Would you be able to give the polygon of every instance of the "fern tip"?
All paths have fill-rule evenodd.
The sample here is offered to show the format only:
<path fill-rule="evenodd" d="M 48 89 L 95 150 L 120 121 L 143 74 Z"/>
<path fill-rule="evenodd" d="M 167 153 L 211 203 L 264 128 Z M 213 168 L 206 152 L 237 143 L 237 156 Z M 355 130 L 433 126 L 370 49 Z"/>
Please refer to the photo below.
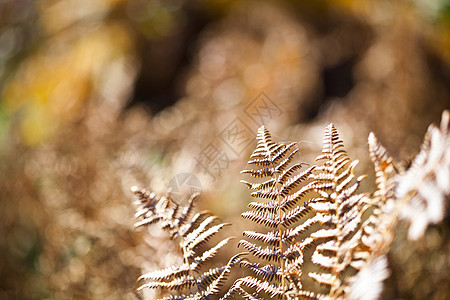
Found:
<path fill-rule="evenodd" d="M 248 186 L 249 187 L 253 186 L 252 185 L 251 183 L 245 180 L 240 180 L 240 183 L 242 183 Z"/>
<path fill-rule="evenodd" d="M 357 178 L 357 182 L 360 182 L 367 177 L 369 176 L 365 174 L 363 175 L 362 175 Z"/>
<path fill-rule="evenodd" d="M 370 132 L 368 138 L 369 143 L 377 142 L 375 141 L 377 140 L 375 134 L 372 132 Z"/>

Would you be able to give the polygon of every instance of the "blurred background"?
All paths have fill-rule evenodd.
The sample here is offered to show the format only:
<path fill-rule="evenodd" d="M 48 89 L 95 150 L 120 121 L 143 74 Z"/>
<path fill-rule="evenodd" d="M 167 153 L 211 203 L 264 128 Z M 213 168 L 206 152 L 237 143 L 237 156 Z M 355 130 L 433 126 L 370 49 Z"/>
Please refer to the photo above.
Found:
<path fill-rule="evenodd" d="M 166 266 L 173 259 L 160 233 L 152 230 L 148 234 L 133 231 L 134 214 L 130 186 L 137 185 L 164 194 L 175 187 L 172 179 L 178 174 L 188 174 L 196 188 L 200 185 L 203 192 L 198 207 L 209 209 L 224 221 L 234 223 L 234 232 L 239 237 L 242 226 L 252 226 L 238 217 L 250 199 L 239 174 L 255 144 L 253 135 L 261 124 L 268 126 L 276 140 L 298 141 L 303 161 L 311 162 L 320 151 L 324 127 L 332 121 L 339 131 L 351 158 L 361 160 L 356 172 L 369 174 L 365 189 L 373 192 L 373 172 L 366 147 L 368 132 L 373 131 L 395 158 L 408 161 L 416 154 L 428 125 L 439 122 L 442 110 L 450 107 L 450 0 L 305 0 L 261 1 L 189 0 L 0 0 L 0 299 L 135 299 L 136 280 L 143 270 Z M 450 264 L 449 217 L 445 223 L 429 228 L 424 239 L 415 243 L 407 242 L 402 228 L 389 257 L 392 270 L 383 299 L 450 299 Z"/>

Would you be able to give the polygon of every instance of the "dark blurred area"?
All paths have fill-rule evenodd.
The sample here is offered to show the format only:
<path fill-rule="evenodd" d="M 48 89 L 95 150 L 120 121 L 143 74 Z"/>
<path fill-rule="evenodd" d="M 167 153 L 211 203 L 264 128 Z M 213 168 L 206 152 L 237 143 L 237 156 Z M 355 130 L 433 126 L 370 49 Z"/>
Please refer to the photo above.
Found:
<path fill-rule="evenodd" d="M 369 131 L 373 131 L 395 158 L 408 160 L 416 154 L 427 127 L 431 122 L 438 123 L 443 109 L 450 108 L 450 0 L 321 0 L 317 1 L 127 0 L 1 0 L 0 5 L 0 294 L 0 299 L 135 299 L 136 280 L 143 271 L 167 265 L 173 258 L 158 233 L 133 232 L 134 210 L 129 187 L 139 185 L 165 194 L 171 179 L 178 173 L 194 174 L 201 183 L 203 194 L 199 205 L 238 227 L 243 223 L 239 216 L 249 199 L 244 186 L 239 185 L 239 174 L 254 146 L 253 135 L 263 122 L 278 139 L 293 139 L 299 142 L 303 161 L 311 162 L 321 148 L 323 129 L 332 121 L 337 127 L 351 158 L 361 160 L 357 172 L 370 174 L 365 188 L 373 192 L 373 169 L 369 161 L 366 143 Z M 449 222 L 429 228 L 423 240 L 417 243 L 408 242 L 400 233 L 390 255 L 391 276 L 386 283 L 384 299 L 450 299 L 450 259 Z M 232 130 L 245 133 L 239 142 L 230 138 Z M 159 295 L 147 294 L 149 300 Z"/>

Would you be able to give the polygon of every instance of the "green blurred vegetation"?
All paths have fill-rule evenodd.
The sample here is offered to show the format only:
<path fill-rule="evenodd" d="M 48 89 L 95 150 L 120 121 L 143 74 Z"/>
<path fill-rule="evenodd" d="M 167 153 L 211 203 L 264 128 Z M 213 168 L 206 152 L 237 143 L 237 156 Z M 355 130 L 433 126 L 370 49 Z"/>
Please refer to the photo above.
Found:
<path fill-rule="evenodd" d="M 178 173 L 192 172 L 200 178 L 203 188 L 202 206 L 236 224 L 248 198 L 237 179 L 250 150 L 232 158 L 228 168 L 214 179 L 197 167 L 195 158 L 210 143 L 226 148 L 218 137 L 234 118 L 239 117 L 254 131 L 256 127 L 243 112 L 262 91 L 282 110 L 282 115 L 270 121 L 271 131 L 279 136 L 300 139 L 304 161 L 312 160 L 319 148 L 324 124 L 336 122 L 351 157 L 361 159 L 360 172 L 371 172 L 365 143 L 369 130 L 373 130 L 395 157 L 415 154 L 428 124 L 439 121 L 442 109 L 450 107 L 450 0 L 374 0 L 266 1 L 180 0 L 169 1 L 147 0 L 2 0 L 0 5 L 0 206 L 0 299 L 134 299 L 135 281 L 143 269 L 156 269 L 172 259 L 160 244 L 143 240 L 141 233 L 133 232 L 133 209 L 128 188 L 133 185 L 140 185 L 164 193 L 171 178 Z M 400 237 L 392 253 L 393 274 L 387 284 L 385 299 L 449 299 L 449 228 L 448 223 L 431 229 L 423 242 L 413 246 Z M 162 244 L 164 238 L 153 236 Z"/>

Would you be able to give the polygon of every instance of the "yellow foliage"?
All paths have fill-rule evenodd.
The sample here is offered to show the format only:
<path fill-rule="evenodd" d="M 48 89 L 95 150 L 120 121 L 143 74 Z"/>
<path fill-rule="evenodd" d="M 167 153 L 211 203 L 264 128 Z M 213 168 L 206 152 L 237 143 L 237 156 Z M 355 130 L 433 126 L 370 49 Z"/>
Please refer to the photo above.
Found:
<path fill-rule="evenodd" d="M 10 82 L 6 84 L 2 97 L 7 111 L 14 113 L 20 110 L 22 114 L 21 125 L 21 132 L 26 144 L 35 144 L 51 136 L 60 124 L 74 119 L 85 101 L 99 95 L 98 86 L 108 74 L 108 67 L 115 61 L 130 53 L 133 47 L 133 41 L 129 32 L 121 23 L 108 23 L 87 32 L 76 31 L 72 33 L 57 36 L 49 41 L 34 53 L 28 60 L 24 62 Z"/>

